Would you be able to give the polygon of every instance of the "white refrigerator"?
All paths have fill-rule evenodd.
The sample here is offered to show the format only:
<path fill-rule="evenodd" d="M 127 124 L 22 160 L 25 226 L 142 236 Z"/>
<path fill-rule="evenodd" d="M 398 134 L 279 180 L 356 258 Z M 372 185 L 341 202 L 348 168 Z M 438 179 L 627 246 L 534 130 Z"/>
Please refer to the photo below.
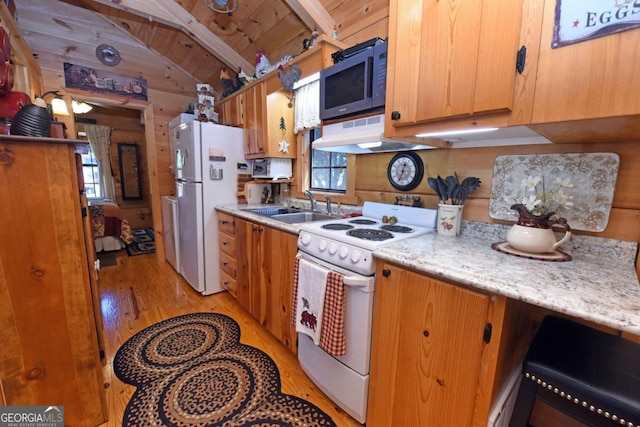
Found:
<path fill-rule="evenodd" d="M 179 272 L 193 288 L 204 295 L 214 294 L 224 290 L 220 282 L 218 236 L 218 224 L 215 206 L 222 204 L 232 204 L 237 202 L 237 173 L 247 173 L 248 169 L 243 152 L 243 129 L 219 125 L 210 122 L 184 121 L 178 117 L 170 123 L 171 138 L 175 148 L 176 194 L 178 202 L 178 243 L 180 264 Z"/>
<path fill-rule="evenodd" d="M 162 196 L 161 199 L 163 226 L 163 239 L 165 251 L 165 258 L 174 268 L 178 273 L 180 262 L 179 258 L 178 229 L 179 225 L 177 212 L 178 204 L 176 197 L 166 196 Z"/>

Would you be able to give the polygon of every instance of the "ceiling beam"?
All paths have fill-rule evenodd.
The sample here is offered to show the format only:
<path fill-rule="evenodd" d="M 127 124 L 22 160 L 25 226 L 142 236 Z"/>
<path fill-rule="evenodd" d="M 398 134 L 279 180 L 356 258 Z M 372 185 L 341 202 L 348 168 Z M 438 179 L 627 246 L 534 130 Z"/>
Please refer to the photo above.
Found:
<path fill-rule="evenodd" d="M 250 76 L 255 72 L 255 66 L 249 62 L 208 29 L 193 16 L 173 0 L 93 0 L 99 3 L 135 14 L 179 29 L 195 40 L 233 70 L 240 68 Z"/>
<path fill-rule="evenodd" d="M 330 35 L 334 29 L 335 21 L 318 0 L 285 0 L 289 6 L 307 26 L 310 30 L 316 29 L 321 34 L 325 34 Z"/>

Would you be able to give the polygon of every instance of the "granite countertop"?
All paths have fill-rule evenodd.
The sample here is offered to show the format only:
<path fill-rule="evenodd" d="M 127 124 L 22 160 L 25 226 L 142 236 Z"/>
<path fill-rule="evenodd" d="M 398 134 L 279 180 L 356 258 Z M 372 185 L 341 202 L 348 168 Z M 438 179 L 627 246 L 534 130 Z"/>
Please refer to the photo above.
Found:
<path fill-rule="evenodd" d="M 379 247 L 374 252 L 374 257 L 399 264 L 407 268 L 487 292 L 504 296 L 640 336 L 640 284 L 634 267 L 639 243 L 587 236 L 572 236 L 571 242 L 563 246 L 562 250 L 574 258 L 569 262 L 550 262 L 522 258 L 499 252 L 491 248 L 492 243 L 504 241 L 509 227 L 498 224 L 464 221 L 462 235 L 457 237 L 441 236 L 436 233 L 424 235 Z M 264 205 L 225 205 L 216 207 L 220 211 L 295 234 L 300 232 L 299 224 L 289 224 L 243 210 Z"/>
<path fill-rule="evenodd" d="M 276 208 L 284 206 L 269 204 L 271 205 L 257 204 L 232 204 L 228 205 L 220 205 L 216 206 L 216 210 L 248 220 L 257 222 L 283 231 L 298 234 L 300 230 L 299 224 L 293 223 L 293 224 L 273 219 L 268 216 L 252 213 L 247 209 L 271 207 Z"/>
<path fill-rule="evenodd" d="M 491 248 L 492 243 L 504 241 L 509 227 L 495 224 L 476 223 L 469 227 L 471 221 L 463 226 L 463 234 L 457 237 L 441 236 L 436 233 L 424 235 L 380 247 L 373 253 L 378 258 L 396 263 L 411 269 L 488 292 L 501 295 L 633 334 L 640 335 L 640 286 L 635 268 L 635 259 L 638 243 L 587 236 L 573 236 L 572 241 L 562 248 L 574 258 L 565 262 L 552 262 L 528 259 L 506 254 Z"/>

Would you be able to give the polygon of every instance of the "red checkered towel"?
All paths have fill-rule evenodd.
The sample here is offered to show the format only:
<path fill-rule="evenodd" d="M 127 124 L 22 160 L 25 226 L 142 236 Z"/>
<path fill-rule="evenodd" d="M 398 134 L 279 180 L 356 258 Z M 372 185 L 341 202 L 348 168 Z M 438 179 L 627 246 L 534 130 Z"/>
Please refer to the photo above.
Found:
<path fill-rule="evenodd" d="M 319 346 L 328 353 L 334 356 L 341 356 L 346 354 L 346 345 L 344 319 L 345 311 L 345 296 L 343 279 L 343 275 L 333 272 L 329 272 L 327 276 L 326 290 L 323 311 Z M 293 293 L 292 316 L 292 324 L 296 326 L 298 309 L 297 308 L 298 292 L 299 265 L 300 259 L 296 258 L 294 266 L 294 280 Z"/>

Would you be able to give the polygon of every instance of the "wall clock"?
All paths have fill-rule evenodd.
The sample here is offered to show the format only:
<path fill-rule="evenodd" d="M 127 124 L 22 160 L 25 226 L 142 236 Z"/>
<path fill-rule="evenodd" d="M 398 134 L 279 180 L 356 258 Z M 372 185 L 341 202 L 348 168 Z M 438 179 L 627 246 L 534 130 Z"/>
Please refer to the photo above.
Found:
<path fill-rule="evenodd" d="M 388 166 L 387 173 L 388 178 L 393 187 L 401 191 L 408 191 L 413 189 L 419 185 L 424 175 L 424 166 L 422 160 L 419 155 L 413 152 L 402 152 L 395 155 L 391 160 Z"/>
<path fill-rule="evenodd" d="M 99 60 L 104 64 L 108 66 L 115 66 L 119 64 L 121 59 L 119 53 L 115 47 L 105 44 L 101 44 L 96 49 L 96 55 Z"/>

